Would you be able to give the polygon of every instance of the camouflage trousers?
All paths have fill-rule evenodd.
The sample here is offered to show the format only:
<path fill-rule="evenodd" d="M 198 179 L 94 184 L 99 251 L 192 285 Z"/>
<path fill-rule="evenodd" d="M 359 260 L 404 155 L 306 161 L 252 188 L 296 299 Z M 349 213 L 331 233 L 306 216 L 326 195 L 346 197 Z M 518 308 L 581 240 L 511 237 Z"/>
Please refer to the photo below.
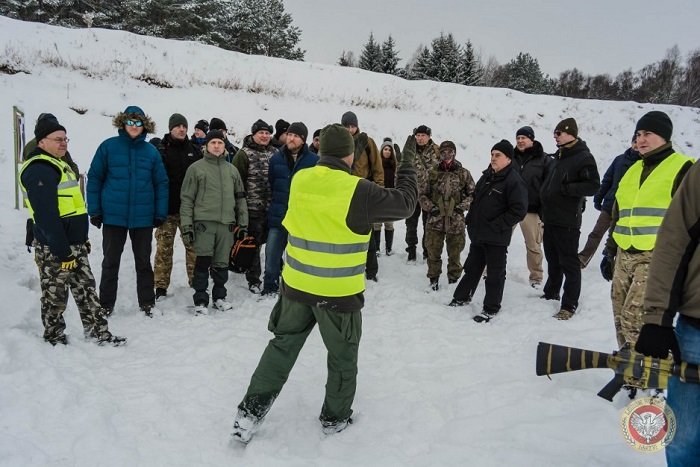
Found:
<path fill-rule="evenodd" d="M 66 326 L 63 314 L 67 305 L 69 288 L 78 308 L 84 331 L 86 337 L 102 337 L 110 335 L 107 321 L 104 317 L 96 290 L 96 283 L 90 267 L 87 248 L 84 244 L 71 246 L 71 252 L 77 263 L 77 267 L 71 270 L 61 269 L 59 259 L 51 253 L 49 247 L 35 242 L 35 261 L 39 270 L 41 293 L 41 316 L 44 327 L 44 339 L 49 342 L 55 343 L 63 339 Z"/>
<path fill-rule="evenodd" d="M 428 270 L 427 277 L 432 279 L 439 277 L 442 271 L 442 257 L 443 244 L 446 244 L 448 257 L 447 274 L 449 280 L 455 281 L 459 279 L 462 273 L 462 264 L 460 259 L 460 255 L 465 246 L 465 233 L 455 234 L 447 234 L 442 231 L 427 229 L 425 233 L 425 244 L 428 256 L 427 260 L 428 266 Z"/>
<path fill-rule="evenodd" d="M 618 249 L 615 264 L 611 294 L 614 322 L 619 347 L 628 342 L 634 347 L 643 323 L 643 303 L 650 263 L 653 251 L 648 251 L 634 254 Z"/>
<path fill-rule="evenodd" d="M 165 222 L 160 227 L 156 229 L 154 234 L 157 243 L 154 264 L 154 284 L 155 288 L 167 289 L 170 284 L 170 279 L 173 266 L 173 252 L 175 237 L 178 228 L 180 228 L 181 239 L 182 237 L 182 232 L 179 213 L 168 216 Z M 196 255 L 193 247 L 189 247 L 185 246 L 186 254 L 186 267 L 188 282 L 191 285 L 195 265 Z"/>

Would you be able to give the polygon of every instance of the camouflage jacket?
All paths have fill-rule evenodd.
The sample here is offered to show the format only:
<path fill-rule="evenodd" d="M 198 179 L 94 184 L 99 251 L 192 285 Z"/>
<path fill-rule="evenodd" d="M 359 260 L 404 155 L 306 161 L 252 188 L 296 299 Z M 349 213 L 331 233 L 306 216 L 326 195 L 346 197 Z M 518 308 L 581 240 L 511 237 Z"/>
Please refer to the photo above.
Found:
<path fill-rule="evenodd" d="M 426 229 L 434 230 L 452 234 L 465 234 L 465 217 L 464 212 L 469 209 L 475 187 L 475 183 L 471 174 L 455 159 L 448 168 L 443 163 L 439 164 L 428 173 L 426 188 L 419 191 L 421 208 L 429 213 L 434 207 L 438 207 L 439 213 L 429 215 L 426 224 Z"/>
<path fill-rule="evenodd" d="M 427 189 L 427 185 L 430 171 L 435 168 L 436 168 L 440 161 L 439 148 L 431 139 L 425 147 L 416 147 L 416 154 L 415 163 L 417 175 L 419 193 Z"/>
<path fill-rule="evenodd" d="M 247 206 L 249 211 L 258 211 L 264 214 L 267 210 L 271 199 L 271 193 L 268 176 L 270 158 L 278 150 L 271 145 L 265 146 L 261 146 L 254 142 L 250 134 L 244 139 L 243 146 L 235 155 L 232 162 L 239 172 L 246 190 L 246 196 Z"/>

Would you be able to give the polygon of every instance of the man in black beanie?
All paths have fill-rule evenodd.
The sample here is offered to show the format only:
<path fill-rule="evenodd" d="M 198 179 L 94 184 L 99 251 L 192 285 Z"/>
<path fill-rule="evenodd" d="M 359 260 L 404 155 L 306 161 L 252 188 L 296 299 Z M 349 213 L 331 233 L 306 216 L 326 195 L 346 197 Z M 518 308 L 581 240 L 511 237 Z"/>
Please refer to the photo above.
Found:
<path fill-rule="evenodd" d="M 66 151 L 66 154 L 63 156 L 62 161 L 67 163 L 71 168 L 75 174 L 79 176 L 82 181 L 83 175 L 80 174 L 79 168 L 72 158 L 69 151 Z M 27 160 L 36 147 L 37 146 L 37 142 L 36 138 L 34 138 L 27 143 L 23 149 L 23 160 Z M 40 122 L 45 120 L 50 121 L 54 121 L 57 125 L 58 123 L 57 117 L 50 113 L 41 113 L 37 119 L 36 125 L 39 125 Z"/>
<path fill-rule="evenodd" d="M 643 323 L 643 299 L 647 291 L 646 282 L 649 267 L 656 243 L 658 229 L 675 193 L 694 160 L 674 150 L 671 143 L 672 123 L 664 112 L 652 111 L 641 117 L 635 128 L 637 146 L 641 159 L 631 165 L 619 183 L 612 210 L 610 232 L 600 269 L 607 281 L 612 279 L 611 294 L 615 327 L 619 345 L 629 344 L 634 348 Z M 652 295 L 658 292 L 648 291 Z"/>
<path fill-rule="evenodd" d="M 228 132 L 227 127 L 224 121 L 215 117 L 210 120 L 209 129 L 204 133 L 207 133 L 211 130 L 221 130 L 225 137 L 224 144 L 225 142 L 226 156 L 226 160 L 231 163 L 235 155 L 240 149 L 232 143 L 228 138 Z"/>
<path fill-rule="evenodd" d="M 173 251 L 176 234 L 179 228 L 182 237 L 183 230 L 180 220 L 180 206 L 182 185 L 188 168 L 195 162 L 203 157 L 200 146 L 194 144 L 187 136 L 188 126 L 187 120 L 182 114 L 174 113 L 169 119 L 168 125 L 169 133 L 165 134 L 156 146 L 160 154 L 168 176 L 168 214 L 164 223 L 155 229 L 156 249 L 154 260 L 154 274 L 155 296 L 156 301 L 166 297 L 170 281 L 173 264 Z M 188 284 L 192 283 L 196 257 L 194 248 L 185 244 L 186 269 Z"/>
<path fill-rule="evenodd" d="M 283 146 L 286 142 L 286 137 L 287 133 L 290 123 L 283 119 L 279 119 L 275 124 L 275 133 L 271 140 L 270 144 L 278 149 Z"/>
<path fill-rule="evenodd" d="M 540 197 L 540 191 L 552 160 L 544 151 L 542 144 L 536 140 L 534 130 L 529 126 L 524 126 L 516 131 L 516 144 L 513 161 L 517 167 L 526 185 L 528 194 L 528 209 L 524 219 L 519 223 L 526 248 L 526 261 L 529 272 L 529 281 L 532 288 L 540 288 L 543 281 L 543 255 L 542 250 L 543 224 L 540 217 L 541 204 Z"/>
<path fill-rule="evenodd" d="M 318 154 L 320 146 L 320 135 L 321 129 L 318 129 L 314 131 L 312 138 L 313 138 L 311 143 L 309 146 L 309 148 L 313 153 Z"/>
<path fill-rule="evenodd" d="M 559 150 L 554 156 L 550 169 L 540 191 L 542 221 L 544 222 L 543 240 L 545 257 L 547 261 L 548 275 L 541 298 L 548 300 L 561 300 L 559 312 L 553 316 L 558 320 L 569 320 L 577 310 L 581 287 L 581 269 L 578 257 L 578 248 L 585 196 L 592 196 L 599 190 L 600 180 L 595 159 L 584 141 L 578 138 L 578 127 L 574 118 L 566 118 L 557 124 L 554 131 L 554 137 Z M 563 281 L 563 295 L 560 295 Z"/>
<path fill-rule="evenodd" d="M 353 138 L 343 126 L 335 124 L 323 128 L 320 138 L 320 160 L 316 166 L 299 171 L 292 180 L 288 208 L 283 224 L 289 234 L 279 298 L 272 311 L 269 327 L 274 336 L 263 353 L 235 417 L 232 438 L 243 443 L 249 442 L 280 393 L 309 334 L 317 322 L 328 353 L 328 374 L 325 397 L 320 416 L 322 432 L 329 435 L 343 430 L 351 424 L 352 406 L 356 390 L 357 359 L 362 328 L 365 282 L 363 273 L 373 223 L 395 221 L 406 218 L 413 211 L 417 196 L 414 164 L 415 140 L 412 135 L 406 140 L 395 189 L 386 189 L 368 180 L 351 176 L 354 148 Z"/>

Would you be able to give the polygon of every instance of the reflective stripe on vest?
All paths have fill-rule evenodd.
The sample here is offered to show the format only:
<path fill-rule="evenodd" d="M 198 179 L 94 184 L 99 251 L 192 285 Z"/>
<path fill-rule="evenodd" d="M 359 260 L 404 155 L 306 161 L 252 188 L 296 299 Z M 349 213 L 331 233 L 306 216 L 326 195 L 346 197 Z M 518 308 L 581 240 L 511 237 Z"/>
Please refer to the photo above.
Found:
<path fill-rule="evenodd" d="M 321 297 L 339 297 L 350 296 L 365 290 L 364 273 L 370 234 L 356 234 L 347 227 L 346 220 L 353 194 L 360 178 L 343 171 L 321 166 L 316 166 L 299 171 L 292 180 L 287 213 L 282 223 L 289 233 L 286 251 L 286 264 L 282 274 L 284 282 L 292 288 Z"/>
<path fill-rule="evenodd" d="M 673 153 L 665 159 L 650 173 L 640 187 L 639 183 L 643 169 L 643 160 L 637 161 L 630 167 L 621 180 L 616 193 L 616 199 L 619 210 L 619 218 L 613 232 L 613 237 L 619 247 L 625 250 L 633 248 L 640 251 L 648 251 L 654 248 L 658 231 L 671 200 L 671 193 L 673 184 L 680 169 L 689 161 L 695 160 L 679 153 Z"/>
<path fill-rule="evenodd" d="M 80 189 L 76 174 L 72 170 L 68 164 L 57 158 L 43 154 L 32 157 L 23 163 L 19 173 L 20 181 L 23 171 L 31 164 L 40 160 L 50 163 L 55 166 L 62 176 L 57 186 L 57 201 L 60 218 L 82 215 L 87 213 L 85 202 Z M 20 182 L 23 198 L 25 206 L 29 209 L 30 215 L 34 220 L 34 210 L 29 200 L 25 186 Z"/>

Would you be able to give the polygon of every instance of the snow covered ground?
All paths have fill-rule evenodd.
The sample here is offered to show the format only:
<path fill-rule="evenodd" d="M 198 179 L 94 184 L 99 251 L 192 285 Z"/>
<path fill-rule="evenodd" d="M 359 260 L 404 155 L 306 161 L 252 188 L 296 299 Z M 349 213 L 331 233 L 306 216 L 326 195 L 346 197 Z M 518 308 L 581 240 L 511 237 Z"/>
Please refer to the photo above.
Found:
<path fill-rule="evenodd" d="M 0 166 L 0 445 L 1 466 L 68 466 L 317 465 L 321 466 L 466 465 L 664 465 L 663 454 L 641 454 L 626 446 L 618 427 L 623 394 L 612 405 L 594 395 L 613 376 L 611 371 L 595 370 L 554 376 L 552 381 L 534 375 L 536 342 L 545 341 L 606 351 L 615 347 L 608 283 L 599 276 L 596 259 L 584 272 L 580 312 L 569 322 L 554 321 L 555 303 L 541 301 L 528 284 L 523 241 L 517 228 L 509 253 L 508 275 L 502 313 L 487 326 L 470 320 L 480 311 L 483 286 L 471 306 L 457 310 L 447 307 L 454 285 L 427 294 L 426 264 L 406 265 L 403 223 L 397 223 L 396 256 L 380 258 L 379 284 L 368 283 L 355 410 L 358 421 L 343 433 L 330 437 L 322 436 L 317 419 L 325 385 L 325 352 L 317 331 L 311 335 L 286 386 L 253 442 L 245 450 L 228 445 L 232 417 L 270 335 L 266 327 L 273 300 L 258 301 L 246 290 L 244 277 L 232 274 L 227 287 L 235 310 L 203 317 L 191 316 L 191 292 L 186 286 L 183 248 L 177 244 L 170 297 L 160 303 L 153 320 L 139 312 L 134 292 L 135 276 L 128 244 L 123 257 L 117 306 L 109 327 L 130 340 L 125 348 L 105 348 L 83 341 L 77 311 L 72 300 L 66 313 L 70 346 L 53 348 L 43 342 L 39 310 L 39 284 L 33 258 L 23 247 L 26 210 L 15 211 L 11 106 L 16 105 L 26 113 L 28 140 L 39 112 L 53 112 L 68 129 L 71 154 L 85 172 L 100 141 L 115 134 L 110 118 L 128 104 L 140 105 L 159 125 L 158 137 L 167 132 L 167 119 L 173 111 L 187 115 L 191 129 L 199 118 L 223 117 L 238 143 L 256 119 L 304 121 L 311 131 L 338 119 L 347 109 L 357 112 L 361 129 L 379 142 L 387 135 L 400 142 L 420 123 L 433 127 L 433 140 L 454 139 L 460 159 L 476 178 L 486 166 L 491 145 L 502 138 L 513 140 L 517 127 L 531 125 L 547 151 L 555 150 L 550 132 L 561 118 L 574 116 L 603 173 L 614 156 L 626 149 L 637 119 L 651 108 L 667 111 L 675 123 L 673 142 L 678 150 L 697 157 L 700 146 L 699 109 L 526 95 L 508 90 L 408 81 L 354 69 L 242 55 L 196 44 L 150 38 L 114 31 L 64 29 L 0 18 L 0 65 L 28 73 L 0 74 Z M 101 231 L 91 228 L 93 272 L 100 280 Z M 584 214 L 583 242 L 598 213 L 589 208 Z M 169 89 L 146 84 L 144 76 L 168 83 Z"/>

